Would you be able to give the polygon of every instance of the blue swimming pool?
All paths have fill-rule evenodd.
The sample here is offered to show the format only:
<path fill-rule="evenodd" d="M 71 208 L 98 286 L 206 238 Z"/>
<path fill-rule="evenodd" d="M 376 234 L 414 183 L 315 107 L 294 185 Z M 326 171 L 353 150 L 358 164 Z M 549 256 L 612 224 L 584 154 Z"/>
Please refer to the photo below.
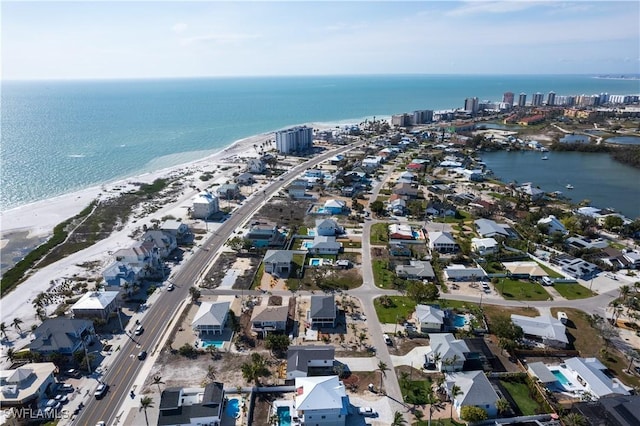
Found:
<path fill-rule="evenodd" d="M 564 386 L 571 386 L 571 382 L 563 375 L 563 373 L 558 370 L 552 370 L 552 374 L 558 379 L 558 382 Z"/>
<path fill-rule="evenodd" d="M 453 319 L 453 323 L 456 328 L 463 328 L 466 324 L 466 320 L 465 316 L 461 315 L 455 315 Z"/>
<path fill-rule="evenodd" d="M 313 241 L 303 241 L 301 245 L 301 248 L 303 248 L 307 249 L 313 246 Z"/>
<path fill-rule="evenodd" d="M 226 409 L 225 411 L 227 415 L 234 418 L 238 418 L 240 414 L 240 408 L 239 404 L 240 404 L 239 400 L 237 398 L 233 398 L 233 399 L 228 400 Z"/>
<path fill-rule="evenodd" d="M 290 408 L 287 406 L 281 406 L 277 408 L 277 412 L 279 424 L 279 426 L 289 426 L 291 425 L 291 421 Z"/>
<path fill-rule="evenodd" d="M 316 235 L 316 231 L 313 229 L 308 229 L 307 231 L 307 235 L 311 236 L 315 236 Z"/>
<path fill-rule="evenodd" d="M 202 347 L 205 348 L 212 346 L 218 348 L 218 349 L 222 349 L 224 345 L 224 341 L 204 340 L 202 340 Z"/>
<path fill-rule="evenodd" d="M 321 262 L 321 259 L 319 258 L 311 258 L 309 264 L 312 266 L 320 266 Z"/>

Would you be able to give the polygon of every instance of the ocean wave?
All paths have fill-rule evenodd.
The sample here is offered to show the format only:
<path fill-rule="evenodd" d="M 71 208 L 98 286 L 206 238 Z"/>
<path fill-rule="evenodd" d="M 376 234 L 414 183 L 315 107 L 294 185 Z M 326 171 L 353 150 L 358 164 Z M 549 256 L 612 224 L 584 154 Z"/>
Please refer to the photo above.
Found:
<path fill-rule="evenodd" d="M 84 158 L 87 156 L 84 154 L 70 154 L 68 155 L 67 156 L 67 157 L 72 158 Z"/>

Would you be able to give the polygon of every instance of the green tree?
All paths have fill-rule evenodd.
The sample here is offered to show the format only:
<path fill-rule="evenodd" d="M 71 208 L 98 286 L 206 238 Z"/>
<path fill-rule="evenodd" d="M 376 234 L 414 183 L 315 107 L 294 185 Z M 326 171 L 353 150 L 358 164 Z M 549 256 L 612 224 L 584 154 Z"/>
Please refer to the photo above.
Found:
<path fill-rule="evenodd" d="M 1 332 L 5 340 L 6 338 L 7 340 L 7 327 L 5 323 L 3 322 L 1 322 L 0 325 L 0 334 Z"/>
<path fill-rule="evenodd" d="M 151 397 L 146 396 L 141 398 L 140 403 L 139 411 L 144 411 L 146 424 L 147 426 L 149 425 L 147 413 L 147 409 L 149 408 L 153 408 L 154 404 L 154 403 Z"/>
<path fill-rule="evenodd" d="M 189 293 L 191 297 L 193 303 L 196 303 L 199 299 L 201 297 L 201 293 L 199 289 L 193 286 L 189 288 Z"/>
<path fill-rule="evenodd" d="M 385 209 L 384 208 L 384 204 L 383 202 L 379 200 L 374 200 L 370 205 L 370 207 L 371 211 L 377 215 L 382 215 Z"/>
<path fill-rule="evenodd" d="M 383 384 L 383 380 L 386 376 L 386 372 L 389 371 L 388 365 L 381 360 L 380 360 L 377 366 L 378 371 L 380 371 L 380 389 L 382 392 Z"/>
<path fill-rule="evenodd" d="M 604 221 L 604 225 L 603 225 L 606 230 L 612 231 L 620 229 L 624 223 L 622 218 L 618 216 L 613 215 L 610 215 L 606 216 Z"/>
<path fill-rule="evenodd" d="M 255 352 L 251 354 L 251 359 L 249 363 L 242 364 L 241 369 L 243 378 L 249 382 L 254 382 L 257 387 L 259 384 L 260 377 L 265 377 L 269 375 L 269 371 L 267 367 L 266 361 L 262 355 Z"/>
<path fill-rule="evenodd" d="M 461 411 L 460 418 L 465 421 L 470 422 L 476 422 L 486 420 L 488 416 L 487 412 L 483 409 L 478 407 L 472 406 L 462 406 Z"/>
<path fill-rule="evenodd" d="M 450 390 L 449 394 L 451 401 L 451 406 L 450 417 L 452 420 L 453 416 L 453 410 L 454 402 L 457 396 L 464 394 L 459 386 L 454 384 Z"/>
<path fill-rule="evenodd" d="M 509 411 L 510 407 L 509 403 L 506 399 L 502 398 L 501 398 L 497 400 L 495 404 L 498 412 L 501 415 Z"/>
<path fill-rule="evenodd" d="M 19 318 L 14 318 L 12 324 L 14 328 L 16 328 L 21 334 L 21 330 L 22 331 L 20 326 L 23 322 L 24 321 Z"/>
<path fill-rule="evenodd" d="M 508 316 L 502 315 L 495 317 L 491 324 L 492 331 L 500 340 L 500 345 L 505 349 L 514 345 L 516 341 L 522 338 L 524 335 L 522 328 L 514 324 Z"/>
<path fill-rule="evenodd" d="M 392 421 L 391 426 L 406 426 L 407 422 L 404 418 L 403 414 L 401 412 L 395 411 L 394 414 L 393 423 Z"/>
<path fill-rule="evenodd" d="M 271 352 L 280 356 L 287 351 L 290 344 L 290 341 L 287 335 L 281 334 L 277 334 L 273 333 L 269 334 L 265 340 L 265 345 L 267 349 L 271 350 Z"/>
<path fill-rule="evenodd" d="M 584 416 L 578 413 L 571 412 L 561 418 L 562 422 L 565 426 L 586 426 L 589 424 Z"/>
<path fill-rule="evenodd" d="M 435 284 L 431 283 L 425 283 L 418 281 L 411 281 L 407 287 L 407 294 L 410 298 L 418 303 L 422 303 L 435 300 L 439 298 L 439 292 L 438 288 Z"/>
<path fill-rule="evenodd" d="M 4 358 L 7 359 L 11 364 L 16 358 L 16 354 L 14 349 L 12 348 L 8 348 L 5 353 Z"/>

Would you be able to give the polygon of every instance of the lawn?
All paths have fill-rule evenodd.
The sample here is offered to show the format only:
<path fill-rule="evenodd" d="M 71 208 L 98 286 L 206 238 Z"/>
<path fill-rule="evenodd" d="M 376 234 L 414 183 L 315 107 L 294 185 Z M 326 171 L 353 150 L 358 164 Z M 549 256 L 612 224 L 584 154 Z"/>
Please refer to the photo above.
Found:
<path fill-rule="evenodd" d="M 376 287 L 385 288 L 392 288 L 393 284 L 393 281 L 395 277 L 395 273 L 387 268 L 389 262 L 381 260 L 373 260 L 372 263 L 374 278 L 374 282 Z"/>
<path fill-rule="evenodd" d="M 388 232 L 388 225 L 385 223 L 376 223 L 371 226 L 370 243 L 376 245 L 385 244 L 389 241 Z"/>
<path fill-rule="evenodd" d="M 412 380 L 414 381 L 400 379 L 400 383 L 401 390 L 405 403 L 420 405 L 426 404 L 428 400 L 428 395 L 431 391 L 432 384 L 430 380 Z"/>
<path fill-rule="evenodd" d="M 531 415 L 540 414 L 543 409 L 530 394 L 529 389 L 526 383 L 500 380 L 501 385 L 506 389 L 513 399 L 524 416 Z"/>
<path fill-rule="evenodd" d="M 536 262 L 548 275 L 551 278 L 563 278 L 565 277 L 561 274 L 544 265 L 537 262 Z"/>
<path fill-rule="evenodd" d="M 467 424 L 465 423 L 460 423 L 448 418 L 444 418 L 446 419 L 432 419 L 430 424 L 432 425 L 430 426 L 464 426 Z M 418 422 L 414 423 L 414 426 L 429 426 L 429 422 L 423 420 Z"/>
<path fill-rule="evenodd" d="M 411 314 L 415 311 L 416 302 L 405 296 L 389 296 L 391 304 L 386 307 L 382 305 L 380 296 L 374 300 L 374 306 L 380 323 L 388 323 L 395 324 L 397 319 L 402 318 L 409 318 Z"/>
<path fill-rule="evenodd" d="M 299 226 L 297 230 L 297 234 L 300 235 L 308 235 L 308 228 L 305 226 Z"/>
<path fill-rule="evenodd" d="M 588 298 L 594 296 L 593 292 L 587 288 L 577 283 L 561 283 L 554 285 L 554 289 L 564 297 L 570 300 Z"/>
<path fill-rule="evenodd" d="M 499 283 L 495 285 L 496 290 L 499 291 L 504 298 L 510 300 L 537 301 L 551 300 L 550 296 L 539 283 L 520 281 L 506 278 L 502 278 Z"/>

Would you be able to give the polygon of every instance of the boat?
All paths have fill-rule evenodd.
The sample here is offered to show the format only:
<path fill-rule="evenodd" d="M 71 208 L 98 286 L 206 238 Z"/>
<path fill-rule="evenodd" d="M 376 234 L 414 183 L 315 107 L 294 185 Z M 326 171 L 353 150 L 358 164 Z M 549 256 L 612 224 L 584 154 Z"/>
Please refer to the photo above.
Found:
<path fill-rule="evenodd" d="M 574 186 L 570 184 L 567 184 L 566 187 L 568 189 L 574 189 Z"/>
<path fill-rule="evenodd" d="M 555 191 L 551 193 L 551 196 L 554 197 L 558 197 L 562 196 L 562 192 L 560 191 Z"/>
<path fill-rule="evenodd" d="M 548 160 L 548 155 L 547 157 L 546 155 L 541 158 L 543 160 Z"/>

